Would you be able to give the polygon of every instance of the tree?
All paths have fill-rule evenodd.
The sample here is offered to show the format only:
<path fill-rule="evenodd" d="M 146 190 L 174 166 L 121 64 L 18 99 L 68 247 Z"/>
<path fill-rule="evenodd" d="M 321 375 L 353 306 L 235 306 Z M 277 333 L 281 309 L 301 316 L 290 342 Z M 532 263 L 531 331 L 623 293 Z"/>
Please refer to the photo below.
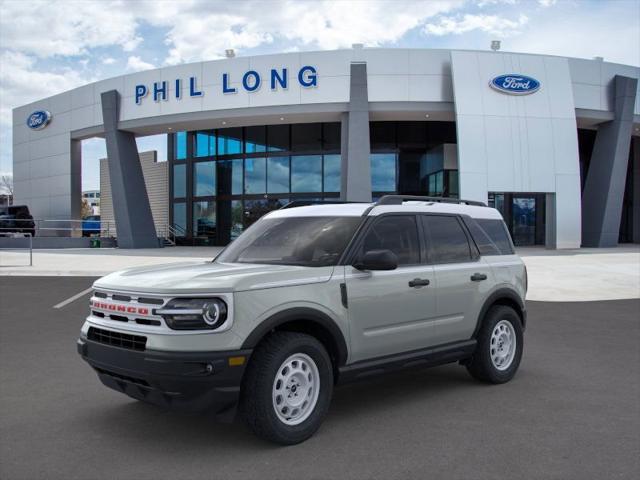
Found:
<path fill-rule="evenodd" d="M 92 208 L 86 199 L 83 199 L 82 201 L 81 214 L 81 218 L 85 218 L 88 216 L 93 214 L 93 212 Z"/>
<path fill-rule="evenodd" d="M 2 190 L 0 193 L 4 193 L 12 197 L 14 193 L 13 176 L 11 175 L 2 175 L 0 178 L 0 190 Z"/>

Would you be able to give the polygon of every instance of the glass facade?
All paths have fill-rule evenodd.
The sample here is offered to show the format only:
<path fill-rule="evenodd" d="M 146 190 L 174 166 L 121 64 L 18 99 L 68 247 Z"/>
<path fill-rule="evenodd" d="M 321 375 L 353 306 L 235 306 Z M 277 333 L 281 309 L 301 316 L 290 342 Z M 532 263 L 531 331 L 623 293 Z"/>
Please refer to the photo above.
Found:
<path fill-rule="evenodd" d="M 178 132 L 169 136 L 171 159 L 172 222 L 183 235 L 184 243 L 210 245 L 225 245 L 264 214 L 294 200 L 319 200 L 339 197 L 341 168 L 340 145 L 340 123 L 313 123 L 242 127 L 189 132 Z"/>
<path fill-rule="evenodd" d="M 226 245 L 265 213 L 295 200 L 318 201 L 339 198 L 341 182 L 341 123 L 327 123 L 287 124 L 240 127 L 176 133 L 169 136 L 171 159 L 172 223 L 184 229 L 184 242 L 197 244 Z M 456 143 L 455 123 L 451 122 L 370 122 L 372 192 L 375 199 L 385 194 L 396 193 L 411 195 L 458 196 L 458 170 L 445 168 L 443 157 L 437 153 L 444 143 Z"/>

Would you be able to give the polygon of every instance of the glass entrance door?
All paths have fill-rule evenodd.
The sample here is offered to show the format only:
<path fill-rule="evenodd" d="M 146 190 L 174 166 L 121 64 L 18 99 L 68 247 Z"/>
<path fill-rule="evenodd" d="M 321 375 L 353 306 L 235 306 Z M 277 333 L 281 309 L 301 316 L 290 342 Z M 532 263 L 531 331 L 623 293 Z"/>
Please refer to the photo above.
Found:
<path fill-rule="evenodd" d="M 516 196 L 514 195 L 512 199 L 512 224 L 513 240 L 516 245 L 526 246 L 535 244 L 536 236 L 536 198 L 532 196 Z"/>

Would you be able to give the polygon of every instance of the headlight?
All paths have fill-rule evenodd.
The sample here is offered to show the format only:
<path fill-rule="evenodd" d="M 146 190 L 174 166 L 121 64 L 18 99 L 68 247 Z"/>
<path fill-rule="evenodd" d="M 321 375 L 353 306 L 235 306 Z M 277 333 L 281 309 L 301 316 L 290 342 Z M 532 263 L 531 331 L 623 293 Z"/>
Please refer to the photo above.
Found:
<path fill-rule="evenodd" d="M 177 330 L 184 330 L 205 329 L 214 330 L 222 326 L 227 319 L 227 306 L 225 302 L 218 298 L 198 298 L 194 299 L 180 298 L 176 298 L 169 301 L 163 308 L 155 310 L 155 313 L 162 316 L 166 322 L 169 328 Z"/>

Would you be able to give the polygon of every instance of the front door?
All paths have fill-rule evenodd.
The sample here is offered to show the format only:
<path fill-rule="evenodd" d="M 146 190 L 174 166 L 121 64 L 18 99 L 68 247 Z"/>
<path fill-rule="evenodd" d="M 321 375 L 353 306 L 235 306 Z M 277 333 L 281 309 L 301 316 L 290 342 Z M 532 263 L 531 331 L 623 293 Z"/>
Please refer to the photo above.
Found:
<path fill-rule="evenodd" d="M 532 196 L 524 196 L 514 195 L 512 201 L 512 222 L 513 240 L 515 245 L 524 246 L 534 245 L 536 242 L 536 198 Z"/>
<path fill-rule="evenodd" d="M 351 361 L 357 361 L 432 346 L 433 322 L 436 312 L 433 267 L 424 264 L 416 215 L 393 215 L 377 217 L 364 235 L 355 255 L 356 260 L 368 250 L 387 249 L 395 253 L 398 258 L 398 268 L 390 271 L 360 271 L 349 265 L 345 266 L 345 281 L 347 289 L 351 344 Z"/>

